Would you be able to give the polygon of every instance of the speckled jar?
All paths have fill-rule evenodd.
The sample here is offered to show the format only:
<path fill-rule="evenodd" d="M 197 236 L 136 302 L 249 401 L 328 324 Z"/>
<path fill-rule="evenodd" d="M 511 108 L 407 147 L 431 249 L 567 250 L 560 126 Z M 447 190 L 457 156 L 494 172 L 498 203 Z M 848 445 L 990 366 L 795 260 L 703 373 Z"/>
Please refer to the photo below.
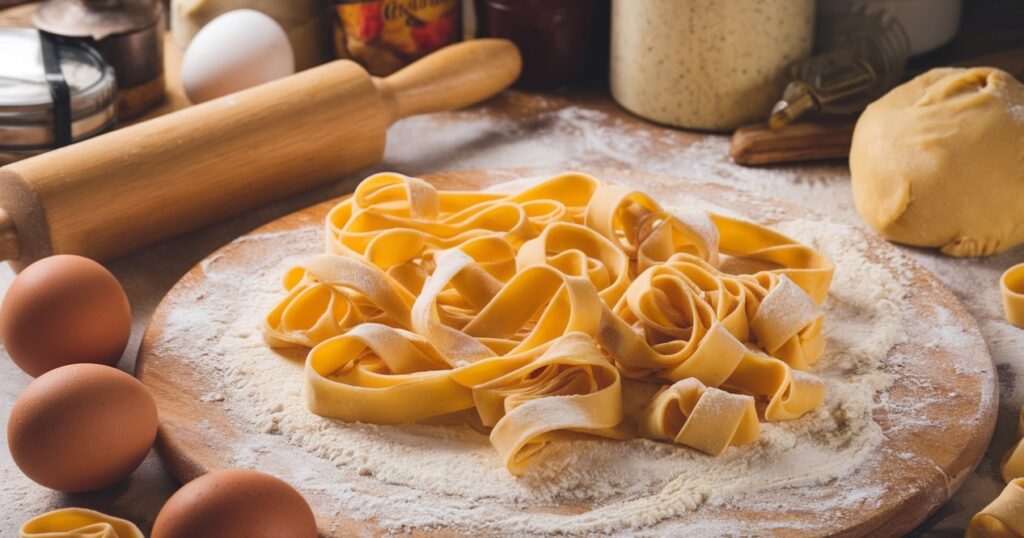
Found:
<path fill-rule="evenodd" d="M 787 64 L 810 55 L 813 43 L 815 0 L 613 0 L 610 79 L 612 95 L 627 110 L 653 121 L 687 128 L 722 131 L 766 119 L 774 102 L 780 97 L 786 81 L 784 72 Z"/>

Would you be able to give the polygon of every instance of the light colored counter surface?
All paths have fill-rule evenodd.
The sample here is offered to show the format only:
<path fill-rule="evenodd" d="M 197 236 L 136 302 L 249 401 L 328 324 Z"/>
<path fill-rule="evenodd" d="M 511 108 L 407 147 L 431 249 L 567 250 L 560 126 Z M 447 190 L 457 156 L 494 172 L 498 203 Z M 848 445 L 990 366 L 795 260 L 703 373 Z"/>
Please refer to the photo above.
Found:
<path fill-rule="evenodd" d="M 539 96 L 510 92 L 472 110 L 407 119 L 392 127 L 384 160 L 374 169 L 338 181 L 335 185 L 297 196 L 108 264 L 127 289 L 135 314 L 133 338 L 119 367 L 132 372 L 138 343 L 150 313 L 176 280 L 211 251 L 256 226 L 316 202 L 349 192 L 357 180 L 373 171 L 388 169 L 414 175 L 450 169 L 539 166 L 553 170 L 623 167 L 664 172 L 684 178 L 721 183 L 788 200 L 845 222 L 859 223 L 849 192 L 849 175 L 844 163 L 761 169 L 749 169 L 732 164 L 727 157 L 729 138 L 657 127 L 624 113 L 605 94 L 582 93 Z M 998 367 L 1002 400 L 996 435 L 988 455 L 960 492 L 923 526 L 932 535 L 960 535 L 969 517 L 995 497 L 1004 486 L 998 476 L 998 462 L 1015 435 L 1017 417 L 1024 395 L 1016 387 L 1024 385 L 1017 373 L 1024 373 L 1024 330 L 1013 328 L 1002 317 L 997 280 L 1008 266 L 1024 261 L 1024 248 L 985 260 L 957 260 L 914 248 L 906 251 L 939 276 L 953 290 L 979 322 Z M 153 454 L 127 482 L 97 493 L 70 496 L 45 490 L 26 479 L 13 464 L 5 443 L 0 443 L 0 536 L 11 536 L 22 522 L 39 513 L 61 506 L 85 506 L 137 521 L 146 531 L 165 499 L 177 486 Z M 13 401 L 30 379 L 5 357 L 0 357 L 0 427 L 5 428 Z M 5 289 L 13 276 L 6 267 L 0 268 L 0 289 Z"/>

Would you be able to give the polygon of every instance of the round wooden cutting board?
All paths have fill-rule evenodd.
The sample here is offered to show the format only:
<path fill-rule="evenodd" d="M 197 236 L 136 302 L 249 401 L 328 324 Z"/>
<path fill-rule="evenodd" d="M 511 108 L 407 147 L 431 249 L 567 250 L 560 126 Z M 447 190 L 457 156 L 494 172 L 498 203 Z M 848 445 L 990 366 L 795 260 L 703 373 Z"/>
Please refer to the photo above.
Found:
<path fill-rule="evenodd" d="M 887 405 L 876 408 L 874 416 L 885 435 L 870 466 L 862 465 L 848 476 L 825 484 L 760 491 L 745 505 L 706 505 L 681 517 L 685 522 L 710 518 L 730 522 L 729 534 L 756 535 L 750 522 L 772 520 L 773 534 L 785 536 L 838 535 L 898 535 L 912 529 L 948 499 L 981 460 L 994 428 L 998 400 L 995 370 L 977 325 L 954 296 L 932 275 L 871 234 L 850 228 L 878 263 L 913 283 L 899 308 L 909 339 L 891 350 L 882 367 L 896 378 L 883 395 Z M 186 274 L 155 311 L 140 347 L 136 374 L 147 384 L 158 403 L 161 422 L 157 448 L 173 475 L 186 482 L 212 469 L 238 466 L 231 450 L 264 433 L 232 413 L 218 394 L 220 370 L 216 355 L 201 352 L 205 342 L 191 342 L 176 333 L 175 306 L 217 294 L 218 287 L 206 280 L 210 262 L 242 273 L 258 259 L 265 264 L 268 256 L 284 256 L 299 249 L 311 255 L 322 252 L 322 233 L 300 234 L 302 244 L 278 250 L 266 245 L 288 231 L 317 228 L 337 199 L 319 204 L 270 223 L 224 246 Z M 791 219 L 817 219 L 821 216 L 781 202 L 764 200 L 724 186 L 686 181 L 663 175 L 620 170 L 588 170 L 600 179 L 639 185 L 656 199 L 679 194 L 709 202 L 712 210 L 730 211 L 768 225 Z M 297 485 L 313 507 L 323 535 L 372 535 L 384 532 L 373 520 L 355 520 L 340 512 L 329 491 Z M 501 170 L 442 173 L 426 177 L 441 189 L 473 189 L 538 173 Z M 306 452 L 279 435 L 276 447 L 249 464 L 272 472 L 290 464 L 288 454 Z M 877 498 L 856 506 L 828 502 L 848 495 L 853 489 Z M 415 535 L 460 535 L 457 529 L 414 530 Z M 897 354 L 914 360 L 889 360 Z M 655 525 L 644 532 L 658 533 Z"/>

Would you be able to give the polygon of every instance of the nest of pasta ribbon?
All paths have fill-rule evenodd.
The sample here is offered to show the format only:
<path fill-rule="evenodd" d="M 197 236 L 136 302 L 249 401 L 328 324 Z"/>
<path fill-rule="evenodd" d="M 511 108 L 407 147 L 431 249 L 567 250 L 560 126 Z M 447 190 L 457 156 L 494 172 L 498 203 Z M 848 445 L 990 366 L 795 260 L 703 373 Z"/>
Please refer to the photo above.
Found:
<path fill-rule="evenodd" d="M 824 350 L 820 304 L 826 297 L 834 265 L 817 251 L 763 227 L 717 214 L 671 214 L 647 195 L 576 173 L 559 175 L 515 194 L 439 191 L 423 180 L 385 172 L 365 179 L 352 196 L 331 209 L 326 222 L 326 252 L 286 272 L 284 297 L 267 316 L 263 332 L 269 345 L 310 347 L 305 367 L 309 410 L 324 417 L 385 424 L 411 422 L 474 408 L 509 471 L 518 474 L 548 441 L 586 436 L 624 439 L 638 437 L 673 441 L 717 456 L 729 446 L 757 441 L 760 422 L 800 418 L 824 399 L 824 385 L 807 371 Z M 664 385 L 639 416 L 626 416 L 622 402 L 622 378 Z"/>

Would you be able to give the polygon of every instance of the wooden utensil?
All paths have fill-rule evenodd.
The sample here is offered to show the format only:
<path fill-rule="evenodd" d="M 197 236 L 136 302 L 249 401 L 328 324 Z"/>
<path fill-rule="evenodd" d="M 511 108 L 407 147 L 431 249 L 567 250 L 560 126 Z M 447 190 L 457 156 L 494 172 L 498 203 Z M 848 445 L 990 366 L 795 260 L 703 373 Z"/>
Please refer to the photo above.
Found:
<path fill-rule="evenodd" d="M 836 117 L 825 117 L 799 122 L 774 131 L 765 124 L 757 124 L 743 127 L 734 132 L 729 154 L 737 164 L 752 166 L 800 161 L 832 159 L 844 159 L 848 156 L 857 115 Z M 1024 79 L 1024 49 L 1011 49 L 950 63 L 954 67 L 988 66 L 1002 69 L 1020 79 Z M 907 80 L 928 70 L 923 68 L 915 68 L 906 73 Z"/>
<path fill-rule="evenodd" d="M 956 298 L 934 275 L 898 254 L 895 247 L 868 231 L 850 229 L 856 239 L 876 254 L 884 273 L 912 277 L 915 291 L 896 306 L 909 336 L 884 362 L 884 370 L 893 374 L 893 381 L 880 396 L 890 403 L 873 411 L 885 435 L 868 460 L 849 476 L 824 484 L 807 484 L 751 492 L 737 502 L 684 511 L 670 520 L 643 530 L 649 534 L 686 535 L 686 525 L 706 530 L 710 522 L 726 521 L 729 529 L 741 535 L 765 534 L 761 521 L 775 521 L 773 536 L 897 536 L 910 530 L 947 500 L 971 473 L 988 447 L 998 408 L 996 372 L 977 324 Z M 181 316 L 199 315 L 198 319 L 236 319 L 223 310 L 226 301 L 251 309 L 258 301 L 249 296 L 225 296 L 224 275 L 245 275 L 254 290 L 262 290 L 267 280 L 277 283 L 279 263 L 286 258 L 312 255 L 323 251 L 323 220 L 336 199 L 298 211 L 255 230 L 210 255 L 178 281 L 155 310 L 140 345 L 135 371 L 158 402 L 161 425 L 156 447 L 171 473 L 184 483 L 213 469 L 237 466 L 239 454 L 262 470 L 287 473 L 305 465 L 305 472 L 331 472 L 324 479 L 383 497 L 393 488 L 418 488 L 360 473 L 360 466 L 308 467 L 312 453 L 289 441 L 290 434 L 266 435 L 236 411 L 250 401 L 226 391 L 230 353 L 239 353 L 251 360 L 268 360 L 233 346 L 219 346 L 191 332 Z M 657 200 L 677 199 L 679 193 L 770 226 L 782 220 L 828 218 L 803 208 L 713 183 L 689 181 L 648 171 L 593 169 L 587 171 L 604 180 L 646 185 Z M 339 508 L 343 503 L 331 490 L 306 481 L 295 483 L 312 507 L 325 535 L 354 536 L 387 534 L 375 520 L 359 518 Z M 543 176 L 547 171 L 498 169 L 439 173 L 425 177 L 441 189 L 478 189 L 510 178 Z M 563 501 L 551 506 L 522 508 L 524 514 L 544 512 L 577 513 L 594 508 L 587 500 Z M 456 529 L 409 530 L 411 536 L 474 536 Z M 290 366 L 294 379 L 302 378 L 304 352 L 279 359 Z M 871 492 L 871 502 L 858 501 L 850 492 Z M 409 440 L 409 450 L 423 450 L 423 440 Z M 828 506 L 827 517 L 811 506 Z M 393 449 L 404 449 L 403 441 L 395 439 Z M 942 334 L 957 334 L 956 340 L 938 338 Z M 246 330 L 259 331 L 255 322 Z"/>
<path fill-rule="evenodd" d="M 730 155 L 735 162 L 744 165 L 759 165 L 786 162 L 846 158 L 849 152 L 856 116 L 848 117 L 844 116 L 790 124 L 780 129 L 772 129 L 765 123 L 741 127 L 734 133 L 730 149 Z"/>
<path fill-rule="evenodd" d="M 462 107 L 484 100 L 510 85 L 520 73 L 521 57 L 513 42 L 499 39 L 481 39 L 446 47 L 383 79 L 373 77 L 355 62 L 340 60 L 0 168 L 0 259 L 10 260 L 16 269 L 50 254 L 70 253 L 105 260 L 331 180 L 375 163 L 383 155 L 387 126 L 406 116 Z"/>

